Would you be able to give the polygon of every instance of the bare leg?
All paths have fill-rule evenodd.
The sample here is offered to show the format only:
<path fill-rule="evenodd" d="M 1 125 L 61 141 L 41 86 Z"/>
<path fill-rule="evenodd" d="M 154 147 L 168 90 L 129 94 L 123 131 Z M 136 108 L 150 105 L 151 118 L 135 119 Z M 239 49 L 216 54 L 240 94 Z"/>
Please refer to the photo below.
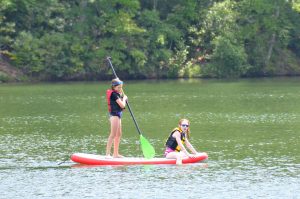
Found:
<path fill-rule="evenodd" d="M 119 119 L 118 126 L 114 140 L 114 150 L 113 157 L 116 158 L 122 158 L 123 156 L 119 154 L 119 146 L 122 134 L 122 128 L 121 119 Z"/>
<path fill-rule="evenodd" d="M 181 165 L 182 164 L 182 160 L 185 156 L 186 155 L 180 152 L 171 152 L 167 154 L 166 158 L 171 159 L 176 159 L 176 163 L 177 165 Z"/>
<path fill-rule="evenodd" d="M 111 116 L 110 119 L 111 126 L 111 130 L 110 134 L 108 138 L 106 150 L 106 156 L 110 156 L 110 155 L 112 144 L 116 136 L 119 125 L 119 120 L 118 122 L 119 118 L 116 116 Z"/>

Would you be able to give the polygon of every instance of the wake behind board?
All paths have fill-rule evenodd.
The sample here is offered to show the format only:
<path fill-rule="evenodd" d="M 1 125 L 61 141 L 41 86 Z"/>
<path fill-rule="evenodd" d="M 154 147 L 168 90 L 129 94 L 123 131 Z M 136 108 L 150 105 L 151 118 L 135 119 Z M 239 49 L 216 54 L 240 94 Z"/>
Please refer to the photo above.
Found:
<path fill-rule="evenodd" d="M 81 153 L 75 153 L 71 156 L 71 160 L 77 163 L 89 165 L 146 165 L 167 164 L 176 164 L 176 159 L 156 158 L 149 159 L 133 157 L 117 158 L 113 158 L 109 159 L 104 156 L 91 154 Z M 187 164 L 200 162 L 207 159 L 208 157 L 207 153 L 203 152 L 204 153 L 199 153 L 193 158 L 184 158 L 182 161 L 183 164 Z"/>

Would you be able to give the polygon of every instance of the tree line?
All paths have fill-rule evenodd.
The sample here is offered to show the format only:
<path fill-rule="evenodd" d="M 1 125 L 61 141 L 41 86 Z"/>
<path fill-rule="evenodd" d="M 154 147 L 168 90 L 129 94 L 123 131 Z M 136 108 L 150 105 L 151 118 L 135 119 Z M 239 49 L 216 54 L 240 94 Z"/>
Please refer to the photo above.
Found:
<path fill-rule="evenodd" d="M 300 0 L 144 0 L 33 0 L 0 0 L 0 57 L 22 71 L 30 79 L 43 80 L 98 80 L 111 78 L 112 73 L 104 60 L 107 56 L 111 57 L 120 77 L 128 79 L 194 77 L 210 77 L 225 78 L 269 76 L 282 75 L 300 75 Z"/>

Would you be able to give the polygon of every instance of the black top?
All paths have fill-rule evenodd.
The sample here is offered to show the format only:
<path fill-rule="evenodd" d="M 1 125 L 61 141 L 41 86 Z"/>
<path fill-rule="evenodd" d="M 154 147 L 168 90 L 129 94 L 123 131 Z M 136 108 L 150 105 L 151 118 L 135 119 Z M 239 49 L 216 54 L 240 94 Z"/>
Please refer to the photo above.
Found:
<path fill-rule="evenodd" d="M 117 112 L 121 112 L 122 110 L 122 109 L 116 101 L 116 100 L 120 98 L 121 100 L 121 96 L 120 94 L 116 92 L 112 92 L 110 98 L 111 108 L 111 112 L 115 113 Z"/>
<path fill-rule="evenodd" d="M 177 128 L 175 128 L 171 133 L 169 137 L 166 142 L 166 145 L 167 147 L 177 151 L 180 151 L 180 147 L 178 145 L 176 138 L 173 137 L 173 135 L 176 131 L 180 132 L 181 136 L 181 140 L 184 144 L 185 138 L 185 133 L 184 133 L 180 130 Z"/>

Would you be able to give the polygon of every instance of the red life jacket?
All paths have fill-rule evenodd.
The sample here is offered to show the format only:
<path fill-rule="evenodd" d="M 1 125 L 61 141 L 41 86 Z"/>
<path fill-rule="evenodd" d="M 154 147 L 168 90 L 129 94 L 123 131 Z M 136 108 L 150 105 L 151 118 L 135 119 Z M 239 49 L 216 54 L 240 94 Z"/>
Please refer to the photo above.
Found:
<path fill-rule="evenodd" d="M 108 105 L 108 111 L 111 112 L 112 112 L 111 97 L 112 93 L 114 92 L 119 94 L 117 91 L 110 89 L 109 88 L 106 92 L 106 97 Z"/>

